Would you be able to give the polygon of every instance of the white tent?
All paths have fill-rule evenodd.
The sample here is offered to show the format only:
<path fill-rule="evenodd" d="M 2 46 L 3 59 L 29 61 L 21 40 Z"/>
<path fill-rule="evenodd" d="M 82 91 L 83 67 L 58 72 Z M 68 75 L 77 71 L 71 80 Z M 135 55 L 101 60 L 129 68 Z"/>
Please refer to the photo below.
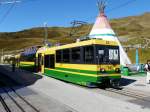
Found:
<path fill-rule="evenodd" d="M 104 8 L 106 7 L 101 7 L 100 5 L 100 13 L 96 20 L 96 21 L 89 35 L 90 39 L 91 38 L 101 39 L 111 41 L 116 41 L 118 43 L 120 50 L 120 64 L 126 66 L 127 64 L 131 64 L 131 62 L 123 48 L 117 37 L 115 33 L 111 27 L 108 20 L 106 15 L 104 13 Z M 105 4 L 100 4 L 103 5 Z"/>

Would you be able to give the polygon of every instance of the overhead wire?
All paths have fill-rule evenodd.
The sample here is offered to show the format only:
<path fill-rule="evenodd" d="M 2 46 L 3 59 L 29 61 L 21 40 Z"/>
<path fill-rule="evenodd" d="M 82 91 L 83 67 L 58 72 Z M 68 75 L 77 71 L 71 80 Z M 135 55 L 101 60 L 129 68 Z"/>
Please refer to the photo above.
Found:
<path fill-rule="evenodd" d="M 38 0 L 19 0 L 21 1 L 17 0 L 13 0 L 11 1 L 10 1 L 6 2 L 8 1 L 1 3 L 0 2 L 0 6 L 5 3 L 6 4 L 11 4 L 11 5 L 4 15 L 2 17 L 0 20 L 0 24 L 2 24 L 4 20 L 5 20 L 12 10 L 16 4 L 17 3 L 24 1 L 27 2 L 36 1 Z"/>
<path fill-rule="evenodd" d="M 12 4 L 10 7 L 2 17 L 0 20 L 0 24 L 2 24 L 4 20 L 5 20 L 12 10 L 16 4 L 17 3 L 25 1 L 23 2 L 29 2 L 38 1 L 36 0 L 13 0 L 11 1 L 5 1 L 7 2 L 2 1 L 4 2 L 0 1 L 3 3 L 0 3 L 0 7 L 2 4 Z"/>
<path fill-rule="evenodd" d="M 1 5 L 6 4 L 18 3 L 22 1 L 18 0 L 14 0 L 16 1 L 12 0 L 6 0 L 4 1 L 0 1 L 0 3 Z"/>
<path fill-rule="evenodd" d="M 114 11 L 124 7 L 132 3 L 138 1 L 136 0 L 129 0 L 117 6 L 111 8 L 105 11 L 106 13 L 110 13 Z M 88 17 L 85 19 L 84 17 L 84 21 L 92 21 L 90 20 L 94 21 L 94 19 L 98 16 L 94 16 L 92 17 Z M 108 1 L 108 0 L 104 0 L 106 4 Z"/>
<path fill-rule="evenodd" d="M 128 0 L 128 1 L 124 3 L 110 9 L 106 11 L 108 13 L 121 8 L 126 6 L 138 0 Z"/>
<path fill-rule="evenodd" d="M 15 2 L 17 0 L 13 0 L 14 2 L 13 4 L 12 2 L 12 4 L 6 12 L 2 17 L 0 20 L 0 24 L 4 23 L 3 22 L 7 17 L 14 7 L 16 3 Z"/>

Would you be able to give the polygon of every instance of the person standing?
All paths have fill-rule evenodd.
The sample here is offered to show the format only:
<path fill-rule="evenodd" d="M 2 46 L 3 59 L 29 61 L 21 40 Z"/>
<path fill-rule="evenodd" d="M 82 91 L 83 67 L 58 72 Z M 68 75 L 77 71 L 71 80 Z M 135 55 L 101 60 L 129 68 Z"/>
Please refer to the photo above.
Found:
<path fill-rule="evenodd" d="M 146 83 L 150 84 L 150 60 L 148 60 L 146 66 L 145 64 L 145 68 L 147 72 Z"/>
<path fill-rule="evenodd" d="M 145 66 L 146 71 L 150 72 L 150 60 L 148 60 L 146 65 Z"/>

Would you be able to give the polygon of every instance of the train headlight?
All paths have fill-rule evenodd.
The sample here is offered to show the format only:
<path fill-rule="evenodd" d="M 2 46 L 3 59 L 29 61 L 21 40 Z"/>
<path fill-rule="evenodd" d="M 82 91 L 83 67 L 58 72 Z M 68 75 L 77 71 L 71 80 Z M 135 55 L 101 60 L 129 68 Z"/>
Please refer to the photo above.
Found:
<path fill-rule="evenodd" d="M 120 69 L 118 68 L 116 68 L 115 71 L 116 73 L 120 73 Z"/>
<path fill-rule="evenodd" d="M 100 72 L 104 73 L 105 71 L 105 69 L 104 68 L 100 68 Z"/>

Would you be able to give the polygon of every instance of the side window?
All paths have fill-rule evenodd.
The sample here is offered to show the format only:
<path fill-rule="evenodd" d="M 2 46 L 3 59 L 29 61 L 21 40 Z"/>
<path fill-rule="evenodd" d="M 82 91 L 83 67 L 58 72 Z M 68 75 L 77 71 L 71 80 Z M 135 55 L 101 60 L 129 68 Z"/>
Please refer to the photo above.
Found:
<path fill-rule="evenodd" d="M 34 62 L 35 60 L 35 54 L 25 55 L 23 54 L 22 56 L 21 54 L 20 61 L 25 61 Z"/>
<path fill-rule="evenodd" d="M 56 61 L 57 63 L 61 63 L 62 61 L 62 55 L 61 57 L 62 52 L 63 51 L 60 50 L 56 51 Z"/>
<path fill-rule="evenodd" d="M 69 63 L 70 61 L 70 50 L 68 49 L 66 49 L 62 51 L 63 53 L 63 63 Z"/>
<path fill-rule="evenodd" d="M 80 48 L 72 48 L 72 56 L 71 54 L 72 63 L 80 63 L 81 61 L 81 56 L 80 58 L 81 53 L 80 52 Z"/>
<path fill-rule="evenodd" d="M 49 69 L 50 57 L 49 55 L 45 55 L 44 58 L 44 65 L 47 69 L 48 67 Z"/>
<path fill-rule="evenodd" d="M 82 49 L 84 49 L 83 53 L 84 59 L 84 63 L 91 63 L 89 64 L 94 63 L 94 47 L 92 46 L 87 46 Z"/>

